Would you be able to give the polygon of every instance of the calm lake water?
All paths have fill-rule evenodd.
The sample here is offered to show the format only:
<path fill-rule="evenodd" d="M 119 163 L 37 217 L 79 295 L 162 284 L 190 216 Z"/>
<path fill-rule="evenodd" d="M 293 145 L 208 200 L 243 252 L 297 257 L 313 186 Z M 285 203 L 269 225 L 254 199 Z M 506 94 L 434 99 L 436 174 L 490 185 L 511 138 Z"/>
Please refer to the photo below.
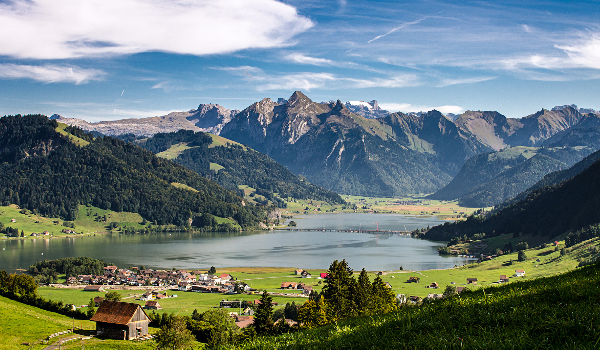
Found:
<path fill-rule="evenodd" d="M 396 270 L 400 267 L 417 270 L 445 268 L 468 263 L 468 259 L 456 257 L 442 257 L 437 254 L 437 248 L 443 244 L 390 233 L 299 231 L 277 230 L 279 231 L 234 234 L 220 233 L 193 234 L 187 233 L 167 233 L 147 235 L 102 235 L 66 238 L 0 241 L 0 268 L 11 272 L 19 268 L 27 268 L 36 261 L 66 257 L 88 256 L 121 266 L 137 266 L 144 265 L 149 268 L 187 268 L 263 266 L 326 269 L 333 260 L 346 259 L 354 270 L 359 270 L 364 267 L 368 270 Z M 433 218 L 422 218 L 388 214 L 324 214 L 295 217 L 298 229 L 376 230 L 378 221 L 380 231 L 401 231 L 437 225 L 443 222 Z"/>

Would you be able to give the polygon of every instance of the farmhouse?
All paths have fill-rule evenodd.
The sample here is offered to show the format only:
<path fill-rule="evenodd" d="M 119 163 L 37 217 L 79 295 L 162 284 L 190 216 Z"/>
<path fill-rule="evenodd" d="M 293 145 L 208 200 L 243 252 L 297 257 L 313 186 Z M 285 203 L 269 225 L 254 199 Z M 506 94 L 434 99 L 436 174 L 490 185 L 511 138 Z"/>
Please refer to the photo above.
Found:
<path fill-rule="evenodd" d="M 114 339 L 123 340 L 128 340 L 137 339 L 148 334 L 148 325 L 150 319 L 140 305 L 131 303 L 110 301 L 106 300 L 100 304 L 96 313 L 90 320 L 96 322 L 96 331 L 98 336 Z"/>
<path fill-rule="evenodd" d="M 476 285 L 477 283 L 477 278 L 467 278 L 467 282 L 468 284 L 472 284 Z"/>
<path fill-rule="evenodd" d="M 520 277 L 525 276 L 525 271 L 523 270 L 515 270 L 515 275 L 516 277 Z"/>
<path fill-rule="evenodd" d="M 158 302 L 156 301 L 147 301 L 145 304 L 144 308 L 150 310 L 161 310 L 162 308 Z"/>
<path fill-rule="evenodd" d="M 503 283 L 509 282 L 509 277 L 508 279 L 506 275 L 501 275 L 500 278 L 500 282 Z"/>
<path fill-rule="evenodd" d="M 420 279 L 419 277 L 409 277 L 409 280 L 408 278 L 407 283 L 419 283 Z"/>
<path fill-rule="evenodd" d="M 104 292 L 104 290 L 103 286 L 99 285 L 88 285 L 82 290 L 86 291 L 99 292 Z"/>
<path fill-rule="evenodd" d="M 280 288 L 283 289 L 296 289 L 298 284 L 299 283 L 293 282 L 282 282 Z"/>

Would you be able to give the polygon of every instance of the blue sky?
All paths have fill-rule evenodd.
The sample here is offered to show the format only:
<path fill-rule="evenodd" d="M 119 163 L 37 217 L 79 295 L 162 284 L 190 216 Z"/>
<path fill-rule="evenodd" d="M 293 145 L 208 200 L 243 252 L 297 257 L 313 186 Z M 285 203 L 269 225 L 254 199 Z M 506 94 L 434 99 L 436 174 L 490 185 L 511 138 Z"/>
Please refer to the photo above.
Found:
<path fill-rule="evenodd" d="M 15 0 L 0 2 L 0 114 L 54 113 L 90 121 L 148 117 L 197 108 L 200 103 L 217 103 L 232 109 L 242 109 L 263 98 L 289 97 L 295 90 L 301 90 L 315 101 L 377 100 L 384 109 L 405 112 L 436 109 L 446 113 L 460 113 L 466 110 L 495 110 L 509 117 L 522 117 L 556 105 L 571 104 L 600 110 L 600 26 L 597 21 L 600 1 L 413 1 L 213 0 L 207 1 L 185 0 Z"/>

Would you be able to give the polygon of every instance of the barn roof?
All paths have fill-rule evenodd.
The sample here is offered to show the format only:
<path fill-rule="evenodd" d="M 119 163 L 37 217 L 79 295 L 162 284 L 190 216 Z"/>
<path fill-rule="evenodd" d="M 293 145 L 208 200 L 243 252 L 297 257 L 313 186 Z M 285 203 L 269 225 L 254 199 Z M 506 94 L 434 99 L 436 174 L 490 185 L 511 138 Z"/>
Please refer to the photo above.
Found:
<path fill-rule="evenodd" d="M 96 313 L 90 320 L 92 321 L 123 325 L 127 325 L 135 314 L 137 309 L 140 308 L 148 320 L 148 317 L 138 304 L 122 302 L 109 301 L 105 300 L 99 307 Z"/>

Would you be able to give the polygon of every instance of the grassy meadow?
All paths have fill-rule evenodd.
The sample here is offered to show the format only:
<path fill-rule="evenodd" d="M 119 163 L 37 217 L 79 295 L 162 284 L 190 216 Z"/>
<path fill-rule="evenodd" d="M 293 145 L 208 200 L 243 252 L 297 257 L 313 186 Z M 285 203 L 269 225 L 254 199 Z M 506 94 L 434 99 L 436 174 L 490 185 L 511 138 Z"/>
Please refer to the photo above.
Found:
<path fill-rule="evenodd" d="M 349 319 L 315 329 L 275 336 L 259 337 L 253 341 L 237 345 L 236 349 L 436 349 L 597 349 L 599 344 L 600 304 L 600 265 L 596 264 L 557 276 L 521 281 L 488 288 L 424 304 L 419 307 L 403 307 L 398 311 L 382 315 Z"/>

